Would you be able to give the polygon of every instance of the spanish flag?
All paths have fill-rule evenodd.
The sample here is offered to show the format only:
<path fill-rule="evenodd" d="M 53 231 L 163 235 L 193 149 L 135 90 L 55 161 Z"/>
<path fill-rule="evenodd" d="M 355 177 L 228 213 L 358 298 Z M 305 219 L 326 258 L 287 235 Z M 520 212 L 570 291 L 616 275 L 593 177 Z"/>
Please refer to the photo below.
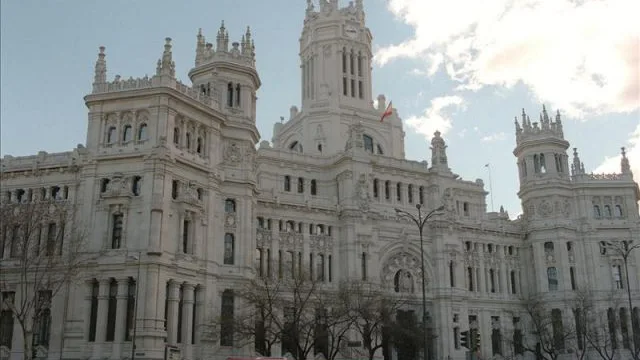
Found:
<path fill-rule="evenodd" d="M 387 107 L 381 117 L 380 122 L 384 122 L 382 121 L 388 116 L 392 115 L 392 109 L 393 109 L 392 105 L 392 101 L 390 101 Z"/>

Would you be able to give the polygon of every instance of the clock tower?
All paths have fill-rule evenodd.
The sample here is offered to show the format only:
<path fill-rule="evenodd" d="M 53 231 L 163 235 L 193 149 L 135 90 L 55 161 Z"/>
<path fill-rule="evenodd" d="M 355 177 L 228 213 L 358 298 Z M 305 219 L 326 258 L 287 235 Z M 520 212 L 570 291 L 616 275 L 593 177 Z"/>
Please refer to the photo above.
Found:
<path fill-rule="evenodd" d="M 371 62 L 372 56 L 371 47 L 372 35 L 365 25 L 362 1 L 350 2 L 347 7 L 339 8 L 337 0 L 321 1 L 317 10 L 310 0 L 307 7 L 303 31 L 300 40 L 300 51 L 302 86 L 301 92 L 303 108 L 331 106 L 366 109 L 371 107 Z"/>

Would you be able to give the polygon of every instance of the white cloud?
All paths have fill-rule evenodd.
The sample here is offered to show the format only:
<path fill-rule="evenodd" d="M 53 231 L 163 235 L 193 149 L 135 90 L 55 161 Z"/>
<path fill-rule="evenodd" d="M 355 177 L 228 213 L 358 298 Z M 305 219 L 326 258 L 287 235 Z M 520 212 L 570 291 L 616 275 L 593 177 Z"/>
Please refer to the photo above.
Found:
<path fill-rule="evenodd" d="M 487 142 L 501 141 L 506 139 L 506 133 L 504 132 L 498 132 L 500 133 L 496 133 L 484 136 L 480 139 L 482 140 L 480 141 Z"/>
<path fill-rule="evenodd" d="M 435 131 L 440 131 L 443 136 L 452 128 L 452 120 L 450 116 L 453 110 L 461 108 L 464 104 L 464 100 L 458 96 L 443 96 L 432 99 L 429 108 L 425 109 L 424 114 L 419 116 L 413 115 L 405 120 L 406 124 L 417 132 L 424 135 L 428 138 L 432 137 Z"/>
<path fill-rule="evenodd" d="M 401 43 L 379 48 L 375 55 L 375 61 L 381 66 L 394 59 L 403 57 L 425 60 L 427 74 L 433 75 L 442 66 L 451 78 L 461 82 L 457 89 L 476 90 L 488 85 L 510 87 L 519 82 L 526 84 L 539 99 L 572 116 L 580 116 L 602 113 L 631 111 L 640 107 L 640 29 L 637 25 L 637 15 L 640 11 L 640 1 L 634 0 L 457 0 L 442 1 L 434 0 L 390 0 L 388 6 L 391 12 L 414 29 L 413 37 Z"/>
<path fill-rule="evenodd" d="M 626 147 L 626 155 L 629 160 L 631 170 L 634 175 L 634 179 L 636 182 L 640 181 L 640 123 L 637 127 L 630 135 L 630 138 L 628 142 L 629 146 Z M 615 155 L 617 156 L 606 157 L 603 161 L 593 172 L 596 173 L 619 173 L 621 170 L 621 155 Z"/>

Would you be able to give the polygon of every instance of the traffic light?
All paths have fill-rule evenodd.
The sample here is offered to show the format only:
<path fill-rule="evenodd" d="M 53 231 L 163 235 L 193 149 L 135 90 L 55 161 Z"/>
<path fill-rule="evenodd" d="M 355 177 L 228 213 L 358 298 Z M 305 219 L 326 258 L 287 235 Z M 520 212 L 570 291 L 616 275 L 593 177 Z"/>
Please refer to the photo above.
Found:
<path fill-rule="evenodd" d="M 460 333 L 460 340 L 461 346 L 467 348 L 467 349 L 471 349 L 470 342 L 469 331 L 464 331 Z"/>
<path fill-rule="evenodd" d="M 473 344 L 474 346 L 473 350 L 479 350 L 480 348 L 480 342 L 481 336 L 480 338 L 480 333 L 477 329 L 474 334 Z"/>

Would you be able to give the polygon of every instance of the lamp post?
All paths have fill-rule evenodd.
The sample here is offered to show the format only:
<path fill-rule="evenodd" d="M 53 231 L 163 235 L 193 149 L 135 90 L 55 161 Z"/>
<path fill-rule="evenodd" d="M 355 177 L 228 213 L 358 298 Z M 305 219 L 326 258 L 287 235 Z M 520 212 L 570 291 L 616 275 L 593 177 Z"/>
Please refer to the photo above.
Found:
<path fill-rule="evenodd" d="M 628 297 L 629 313 L 629 318 L 632 324 L 631 329 L 631 334 L 630 349 L 634 360 L 639 360 L 636 351 L 636 336 L 633 324 L 633 313 L 632 300 L 628 268 L 628 259 L 633 250 L 640 248 L 640 243 L 633 244 L 633 240 L 627 240 L 629 241 L 605 242 L 606 246 L 619 254 L 623 259 L 627 293 Z"/>
<path fill-rule="evenodd" d="M 422 321 L 423 343 L 423 359 L 427 360 L 427 347 L 426 300 L 425 266 L 424 259 L 423 229 L 428 219 L 435 215 L 441 215 L 438 213 L 445 209 L 443 205 L 429 212 L 423 217 L 421 209 L 421 204 L 415 204 L 418 211 L 417 217 L 409 212 L 396 208 L 395 211 L 398 216 L 407 218 L 413 221 L 417 226 L 419 231 L 420 245 L 421 261 L 422 283 L 422 303 L 423 317 Z"/>
<path fill-rule="evenodd" d="M 137 329 L 137 320 L 138 300 L 140 284 L 140 279 L 141 257 L 141 252 L 138 252 L 138 255 L 132 255 L 131 258 L 137 261 L 137 271 L 136 284 L 134 304 L 133 325 L 132 341 L 131 354 L 131 360 L 135 360 L 136 341 Z"/>

